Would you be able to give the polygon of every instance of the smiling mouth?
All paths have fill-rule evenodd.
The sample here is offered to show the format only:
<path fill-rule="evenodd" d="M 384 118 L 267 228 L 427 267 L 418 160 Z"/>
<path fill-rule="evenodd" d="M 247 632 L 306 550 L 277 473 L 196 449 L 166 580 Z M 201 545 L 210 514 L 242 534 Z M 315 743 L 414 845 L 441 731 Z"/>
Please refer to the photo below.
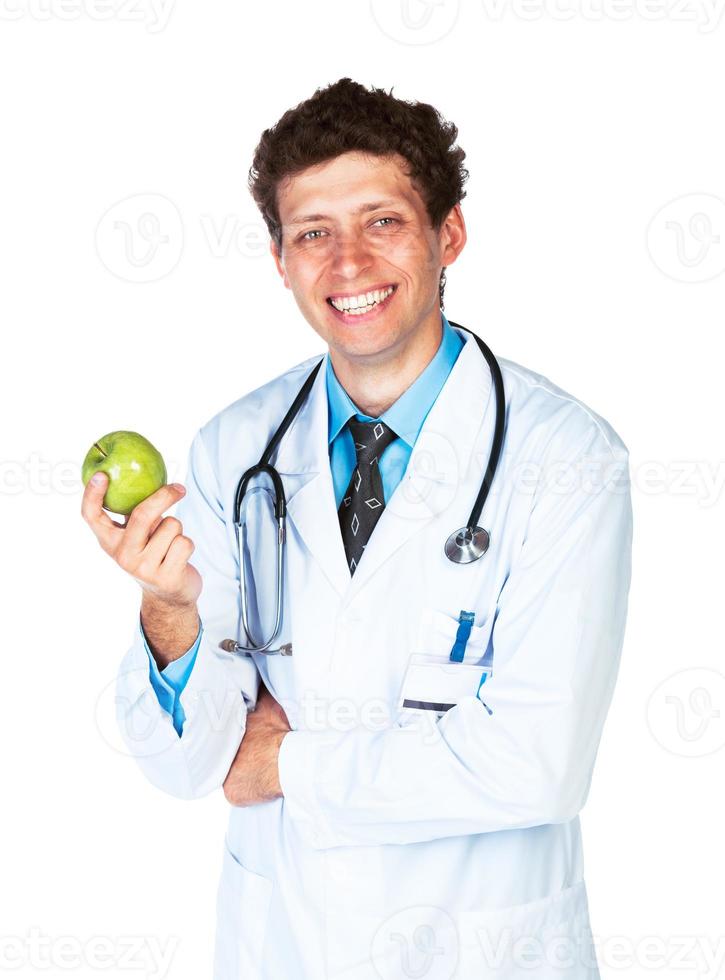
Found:
<path fill-rule="evenodd" d="M 326 301 L 337 313 L 352 317 L 364 315 L 385 304 L 397 289 L 397 285 L 391 284 L 382 289 L 374 290 L 354 296 L 342 298 L 336 298 L 328 297 Z"/>

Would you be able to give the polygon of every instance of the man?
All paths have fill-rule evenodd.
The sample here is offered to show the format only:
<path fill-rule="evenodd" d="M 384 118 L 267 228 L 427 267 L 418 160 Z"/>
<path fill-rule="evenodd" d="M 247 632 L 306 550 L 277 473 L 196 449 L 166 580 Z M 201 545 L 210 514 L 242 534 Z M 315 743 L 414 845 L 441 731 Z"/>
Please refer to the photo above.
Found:
<path fill-rule="evenodd" d="M 240 598 L 233 504 L 239 475 L 258 460 L 318 358 L 311 358 L 225 408 L 200 429 L 192 443 L 186 489 L 167 485 L 138 506 L 122 528 L 100 509 L 106 480 L 86 488 L 82 510 L 103 547 L 143 587 L 139 625 L 118 677 L 119 724 L 143 771 L 157 787 L 186 799 L 223 787 L 231 808 L 218 895 L 215 977 L 303 978 L 598 977 L 588 917 L 579 820 L 617 673 L 629 593 L 632 520 L 625 445 L 607 421 L 547 379 L 515 363 L 501 359 L 506 408 L 504 450 L 482 518 L 492 543 L 484 558 L 467 566 L 447 561 L 442 544 L 468 517 L 488 460 L 496 413 L 491 371 L 470 334 L 452 326 L 442 312 L 445 272 L 465 246 L 463 152 L 453 144 L 458 132 L 432 108 L 342 79 L 289 111 L 260 139 L 249 182 L 270 231 L 272 256 L 304 317 L 329 347 L 311 392 L 274 454 L 288 500 L 285 637 L 294 654 L 244 657 L 223 651 L 219 641 L 239 635 Z M 270 610 L 275 542 L 261 532 L 249 542 L 260 608 Z M 426 689 L 434 707 L 408 713 L 400 702 Z M 451 662 L 451 650 L 471 626 L 461 663 Z M 453 706 L 434 706 L 443 682 Z M 178 519 L 161 516 L 178 500 Z"/>

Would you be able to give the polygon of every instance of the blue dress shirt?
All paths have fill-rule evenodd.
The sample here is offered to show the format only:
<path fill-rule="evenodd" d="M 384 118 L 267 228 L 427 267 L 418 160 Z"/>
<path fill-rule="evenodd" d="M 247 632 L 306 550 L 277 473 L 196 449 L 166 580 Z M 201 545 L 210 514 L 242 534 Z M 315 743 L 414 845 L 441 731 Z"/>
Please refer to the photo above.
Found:
<path fill-rule="evenodd" d="M 352 434 L 346 424 L 352 416 L 361 421 L 382 421 L 398 435 L 380 455 L 379 462 L 385 501 L 389 501 L 394 490 L 405 472 L 414 444 L 427 416 L 446 380 L 464 343 L 441 312 L 443 330 L 440 345 L 435 355 L 420 375 L 377 420 L 360 412 L 336 377 L 331 360 L 327 360 L 328 428 L 331 466 L 336 503 L 338 509 L 356 464 L 356 456 Z"/>
<path fill-rule="evenodd" d="M 416 439 L 452 368 L 464 343 L 441 311 L 442 337 L 436 354 L 418 377 L 377 420 L 360 412 L 338 380 L 328 356 L 326 382 L 328 404 L 328 440 L 331 470 L 337 508 L 339 506 L 356 464 L 354 442 L 346 422 L 353 416 L 362 421 L 383 421 L 398 435 L 380 456 L 379 463 L 385 500 L 389 500 L 405 471 Z M 183 656 L 173 661 L 160 671 L 143 636 L 150 662 L 150 681 L 162 707 L 171 714 L 175 730 L 181 735 L 185 714 L 179 699 L 193 668 L 203 631 L 201 627 L 193 645 Z"/>

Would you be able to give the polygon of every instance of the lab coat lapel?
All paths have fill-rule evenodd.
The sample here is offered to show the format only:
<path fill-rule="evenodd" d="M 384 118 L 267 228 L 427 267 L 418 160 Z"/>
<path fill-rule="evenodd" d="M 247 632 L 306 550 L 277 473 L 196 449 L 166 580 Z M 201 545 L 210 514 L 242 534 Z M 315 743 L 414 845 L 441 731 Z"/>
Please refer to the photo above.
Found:
<path fill-rule="evenodd" d="M 279 445 L 276 466 L 284 481 L 289 518 L 335 590 L 348 601 L 400 547 L 430 524 L 434 518 L 451 507 L 451 525 L 446 534 L 464 525 L 480 485 L 493 434 L 495 409 L 490 371 L 474 339 L 467 333 L 460 333 L 465 343 L 419 434 L 404 475 L 385 507 L 353 577 L 348 570 L 339 524 L 329 459 L 326 376 L 327 354 L 308 397 Z M 465 494 L 461 494 L 462 483 L 475 484 Z M 452 509 L 454 501 L 461 513 Z"/>
<path fill-rule="evenodd" d="M 352 598 L 399 548 L 430 524 L 433 519 L 444 512 L 450 512 L 450 527 L 446 526 L 445 536 L 465 524 L 478 491 L 491 444 L 494 426 L 495 399 L 491 397 L 493 387 L 489 367 L 471 334 L 460 332 L 465 343 L 416 440 L 405 474 L 388 501 L 362 556 L 351 582 L 348 598 Z M 475 486 L 462 494 L 462 484 L 475 481 Z M 444 545 L 443 537 L 440 542 L 441 552 Z M 474 445 L 479 447 L 474 455 Z M 454 501 L 459 510 L 453 508 Z"/>
<path fill-rule="evenodd" d="M 337 512 L 329 458 L 328 437 L 328 409 L 326 383 L 327 356 L 326 354 L 308 397 L 280 443 L 276 465 L 285 486 L 288 518 L 299 533 L 307 547 L 337 592 L 342 596 L 349 587 L 351 577 L 347 566 Z"/>

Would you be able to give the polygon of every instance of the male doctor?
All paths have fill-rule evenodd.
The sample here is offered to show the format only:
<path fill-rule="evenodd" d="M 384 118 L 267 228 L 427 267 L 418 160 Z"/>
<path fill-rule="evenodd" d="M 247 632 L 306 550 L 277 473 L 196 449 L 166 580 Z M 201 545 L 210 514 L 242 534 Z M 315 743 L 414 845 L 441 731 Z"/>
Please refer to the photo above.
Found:
<path fill-rule="evenodd" d="M 304 361 L 215 414 L 192 439 L 186 486 L 166 485 L 138 506 L 123 527 L 101 509 L 107 478 L 86 487 L 82 512 L 104 550 L 143 588 L 139 622 L 117 678 L 118 720 L 127 743 L 151 783 L 180 798 L 195 799 L 222 787 L 231 806 L 217 899 L 216 980 L 367 980 L 410 977 L 592 980 L 599 976 L 589 920 L 579 821 L 618 670 L 630 585 L 632 524 L 627 447 L 604 418 L 537 372 L 500 358 L 507 411 L 503 453 L 480 523 L 490 532 L 490 550 L 475 564 L 453 564 L 443 552 L 447 536 L 466 522 L 488 461 L 496 413 L 491 372 L 474 339 L 441 313 L 445 273 L 465 247 L 463 151 L 454 144 L 458 131 L 432 108 L 343 78 L 291 109 L 261 137 L 250 173 L 250 188 L 269 228 L 273 261 L 304 317 L 328 347 L 310 394 L 275 452 L 288 503 L 284 637 L 294 654 L 239 656 L 219 647 L 240 631 L 239 572 L 233 514 L 234 493 L 241 473 L 257 461 L 319 357 Z M 261 612 L 271 604 L 274 536 L 265 525 L 249 544 Z M 474 615 L 461 663 L 450 661 L 463 610 Z M 473 307 L 466 323 L 484 337 L 486 326 Z M 177 518 L 162 515 L 178 501 Z M 405 699 L 430 706 L 405 709 Z"/>

